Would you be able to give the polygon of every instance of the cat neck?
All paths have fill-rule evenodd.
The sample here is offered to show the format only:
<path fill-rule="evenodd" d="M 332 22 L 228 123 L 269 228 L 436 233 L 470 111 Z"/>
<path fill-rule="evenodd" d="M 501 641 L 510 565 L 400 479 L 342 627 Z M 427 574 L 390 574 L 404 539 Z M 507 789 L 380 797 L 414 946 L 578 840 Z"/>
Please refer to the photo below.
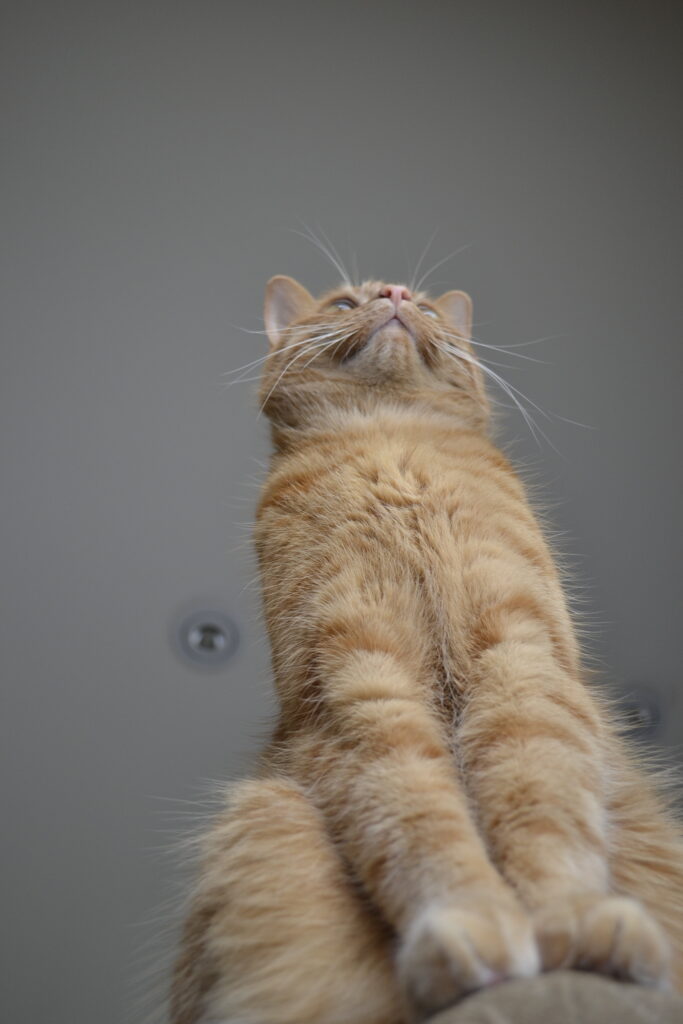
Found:
<path fill-rule="evenodd" d="M 296 424 L 273 423 L 271 427 L 273 445 L 276 454 L 285 455 L 317 443 L 331 434 L 339 439 L 380 434 L 384 438 L 394 437 L 398 441 L 404 440 L 409 442 L 412 437 L 451 434 L 476 434 L 489 441 L 489 428 L 488 417 L 473 415 L 471 410 L 460 410 L 445 402 L 440 406 L 430 395 L 429 400 L 398 401 L 394 398 L 376 399 L 365 408 L 358 405 L 323 407 Z"/>

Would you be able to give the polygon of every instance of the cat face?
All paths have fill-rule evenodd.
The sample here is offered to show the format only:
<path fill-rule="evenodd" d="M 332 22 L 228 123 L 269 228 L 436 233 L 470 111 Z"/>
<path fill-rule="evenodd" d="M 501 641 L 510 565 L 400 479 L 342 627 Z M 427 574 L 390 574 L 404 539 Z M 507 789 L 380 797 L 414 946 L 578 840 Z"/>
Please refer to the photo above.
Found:
<path fill-rule="evenodd" d="M 265 322 L 272 349 L 265 365 L 261 391 L 262 407 L 275 422 L 285 416 L 285 421 L 299 426 L 297 419 L 325 403 L 365 409 L 385 398 L 402 405 L 413 403 L 426 404 L 464 416 L 470 425 L 483 426 L 489 417 L 481 371 L 468 340 L 471 327 L 471 299 L 463 292 L 453 290 L 435 299 L 423 292 L 411 293 L 407 287 L 369 280 L 358 286 L 345 285 L 314 299 L 305 288 L 291 278 L 278 276 L 270 281 L 266 289 Z"/>

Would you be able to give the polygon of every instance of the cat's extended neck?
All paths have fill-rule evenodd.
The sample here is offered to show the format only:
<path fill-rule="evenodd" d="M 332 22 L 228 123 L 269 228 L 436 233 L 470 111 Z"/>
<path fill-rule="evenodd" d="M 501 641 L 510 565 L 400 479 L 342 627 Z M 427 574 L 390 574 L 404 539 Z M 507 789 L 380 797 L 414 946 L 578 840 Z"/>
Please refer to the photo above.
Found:
<path fill-rule="evenodd" d="M 442 436 L 446 433 L 474 433 L 489 440 L 488 418 L 463 415 L 446 402 L 439 406 L 430 394 L 424 402 L 418 401 L 402 402 L 393 397 L 375 398 L 364 407 L 358 404 L 324 406 L 296 424 L 272 423 L 272 439 L 276 455 L 286 455 L 331 434 L 340 438 L 345 435 L 373 434 L 379 431 L 385 437 L 408 437 L 414 431 L 421 433 L 432 431 Z"/>

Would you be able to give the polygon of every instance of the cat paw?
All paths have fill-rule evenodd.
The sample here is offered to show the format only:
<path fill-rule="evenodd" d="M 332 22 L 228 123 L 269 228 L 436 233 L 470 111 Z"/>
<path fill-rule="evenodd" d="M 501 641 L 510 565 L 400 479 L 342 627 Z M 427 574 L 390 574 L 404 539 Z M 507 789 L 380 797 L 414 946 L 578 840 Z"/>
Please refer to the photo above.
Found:
<path fill-rule="evenodd" d="M 667 982 L 670 954 L 668 943 L 659 926 L 646 910 L 635 900 L 624 897 L 597 895 L 580 895 L 543 908 L 534 914 L 536 935 L 544 970 L 566 967 L 588 970 L 647 985 L 664 987 Z"/>
<path fill-rule="evenodd" d="M 511 903 L 503 908 L 491 899 L 482 904 L 470 903 L 465 907 L 429 908 L 414 921 L 405 938 L 397 963 L 399 980 L 411 1020 L 418 1021 L 455 1002 L 468 993 L 509 978 L 529 977 L 539 973 L 540 963 L 530 918 L 521 908 Z"/>

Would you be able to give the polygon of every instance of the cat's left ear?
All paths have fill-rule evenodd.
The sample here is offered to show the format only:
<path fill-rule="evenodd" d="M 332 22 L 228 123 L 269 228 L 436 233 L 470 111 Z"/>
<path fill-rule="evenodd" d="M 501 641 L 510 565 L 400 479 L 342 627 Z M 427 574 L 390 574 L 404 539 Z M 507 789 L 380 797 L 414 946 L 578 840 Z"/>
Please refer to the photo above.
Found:
<path fill-rule="evenodd" d="M 314 300 L 306 288 L 290 277 L 279 275 L 270 279 L 266 287 L 264 317 L 267 334 L 273 346 L 280 342 L 283 333 L 291 324 L 305 316 L 314 305 Z"/>
<path fill-rule="evenodd" d="M 457 334 L 467 341 L 471 338 L 472 320 L 472 301 L 469 295 L 463 291 L 453 290 L 442 295 L 435 303 L 437 307 L 454 328 Z"/>

